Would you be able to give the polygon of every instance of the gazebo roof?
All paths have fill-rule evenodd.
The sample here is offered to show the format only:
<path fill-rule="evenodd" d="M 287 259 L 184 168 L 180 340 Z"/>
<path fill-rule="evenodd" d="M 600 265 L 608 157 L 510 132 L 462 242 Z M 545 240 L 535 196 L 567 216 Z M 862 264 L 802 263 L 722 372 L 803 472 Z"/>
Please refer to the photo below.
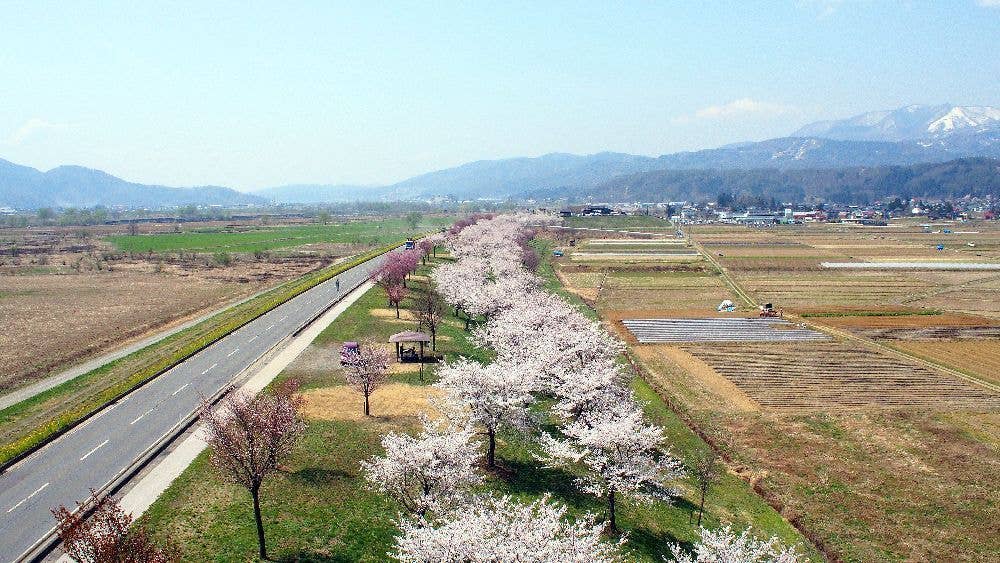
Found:
<path fill-rule="evenodd" d="M 389 341 L 390 343 L 413 342 L 431 342 L 431 337 L 425 333 L 412 331 L 406 331 L 390 336 Z"/>

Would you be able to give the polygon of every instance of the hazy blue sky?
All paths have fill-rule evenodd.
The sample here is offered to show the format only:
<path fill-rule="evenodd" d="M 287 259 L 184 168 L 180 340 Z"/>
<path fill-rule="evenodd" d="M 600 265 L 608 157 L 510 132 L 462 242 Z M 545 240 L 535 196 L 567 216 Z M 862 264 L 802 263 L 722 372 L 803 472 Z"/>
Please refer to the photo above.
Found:
<path fill-rule="evenodd" d="M 175 185 L 220 184 L 246 189 L 287 183 L 381 183 L 474 160 L 559 152 L 589 153 L 609 150 L 652 155 L 783 135 L 810 121 L 917 103 L 1000 105 L 1000 0 L 716 2 L 568 3 L 426 3 L 329 7 L 332 3 L 162 2 L 160 6 L 135 7 L 135 2 L 0 2 L 0 158 L 45 169 L 67 162 L 102 169 L 130 180 Z"/>

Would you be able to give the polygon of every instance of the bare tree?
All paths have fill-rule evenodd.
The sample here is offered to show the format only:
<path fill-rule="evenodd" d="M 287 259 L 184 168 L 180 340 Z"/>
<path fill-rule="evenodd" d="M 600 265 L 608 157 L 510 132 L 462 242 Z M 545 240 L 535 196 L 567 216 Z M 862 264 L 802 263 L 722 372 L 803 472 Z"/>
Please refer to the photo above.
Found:
<path fill-rule="evenodd" d="M 51 511 L 57 521 L 57 532 L 65 554 L 74 561 L 81 563 L 166 563 L 179 560 L 176 551 L 172 546 L 164 548 L 157 546 L 148 533 L 144 518 L 133 524 L 131 515 L 125 512 L 113 497 L 107 496 L 100 498 L 92 490 L 92 496 L 84 503 L 77 503 L 77 509 L 72 511 L 64 505 Z M 91 515 L 85 516 L 89 509 Z"/>
<path fill-rule="evenodd" d="M 370 395 L 388 380 L 389 355 L 387 351 L 369 339 L 359 345 L 357 352 L 353 352 L 346 363 L 345 375 L 347 382 L 364 395 L 364 414 L 370 417 Z"/>
<path fill-rule="evenodd" d="M 280 461 L 290 454 L 305 428 L 298 411 L 303 399 L 295 395 L 299 384 L 295 381 L 288 381 L 275 391 L 265 391 L 257 395 L 241 392 L 233 393 L 214 409 L 207 404 L 203 406 L 202 419 L 207 429 L 206 441 L 211 448 L 211 462 L 225 480 L 245 487 L 252 496 L 261 559 L 267 559 L 266 543 L 260 508 L 260 488 L 265 478 L 277 471 Z"/>
<path fill-rule="evenodd" d="M 436 332 L 446 312 L 446 307 L 442 298 L 431 286 L 430 286 L 416 298 L 416 309 L 418 321 L 422 326 L 426 325 L 432 337 L 432 350 L 436 350 Z"/>
<path fill-rule="evenodd" d="M 704 509 L 705 501 L 709 490 L 713 484 L 717 481 L 721 473 L 721 467 L 717 453 L 709 447 L 701 451 L 696 459 L 693 472 L 696 479 L 698 488 L 700 493 L 700 499 L 697 524 L 700 528 Z"/>

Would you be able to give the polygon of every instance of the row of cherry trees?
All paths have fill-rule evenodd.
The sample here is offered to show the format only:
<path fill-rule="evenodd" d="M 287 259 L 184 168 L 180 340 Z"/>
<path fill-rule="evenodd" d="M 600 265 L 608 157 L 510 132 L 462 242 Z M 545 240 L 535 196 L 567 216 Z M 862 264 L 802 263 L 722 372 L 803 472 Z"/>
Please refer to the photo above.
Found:
<path fill-rule="evenodd" d="M 384 454 L 362 464 L 372 488 L 397 500 L 404 510 L 394 555 L 402 561 L 563 560 L 616 561 L 623 558 L 620 548 L 625 536 L 612 543 L 601 538 L 605 530 L 617 531 L 616 506 L 621 494 L 638 501 L 671 500 L 676 494 L 673 484 L 682 474 L 682 465 L 666 447 L 664 430 L 648 422 L 618 363 L 623 345 L 563 300 L 542 290 L 541 279 L 534 273 L 539 257 L 528 243 L 535 235 L 528 226 L 546 222 L 549 217 L 511 215 L 475 218 L 455 223 L 445 242 L 455 261 L 437 266 L 431 276 L 439 294 L 471 323 L 480 321 L 472 331 L 473 342 L 493 353 L 495 360 L 485 365 L 465 357 L 439 368 L 437 385 L 445 394 L 435 405 L 442 417 L 423 420 L 423 431 L 416 437 L 392 432 L 383 439 Z M 545 464 L 573 469 L 580 491 L 603 499 L 607 507 L 607 524 L 588 514 L 572 523 L 564 518 L 566 507 L 545 497 L 527 505 L 505 496 L 472 493 L 483 477 L 478 473 L 476 434 L 485 436 L 486 467 L 496 467 L 497 435 L 511 430 L 537 438 Z M 717 532 L 707 532 L 692 557 L 675 546 L 675 557 L 701 561 L 794 561 L 797 556 L 774 541 L 754 543 L 751 534 L 738 535 L 725 528 Z M 542 399 L 559 421 L 557 433 L 539 431 Z M 736 554 L 726 549 L 741 549 L 754 557 L 713 559 L 713 554 Z"/>
<path fill-rule="evenodd" d="M 682 473 L 682 465 L 667 449 L 663 429 L 648 422 L 617 361 L 623 345 L 558 297 L 541 290 L 541 281 L 533 272 L 539 259 L 527 242 L 534 236 L 527 225 L 546 221 L 546 217 L 518 216 L 479 216 L 455 223 L 446 241 L 431 240 L 410 251 L 391 253 L 373 279 L 385 288 L 402 286 L 421 260 L 444 241 L 456 261 L 436 267 L 432 277 L 444 299 L 470 320 L 484 319 L 473 331 L 473 341 L 494 353 L 494 361 L 485 365 L 463 358 L 441 368 L 437 385 L 445 394 L 435 405 L 440 417 L 422 419 L 423 430 L 416 436 L 390 432 L 382 441 L 385 453 L 361 464 L 371 488 L 396 499 L 403 511 L 393 556 L 402 561 L 621 561 L 625 535 L 612 542 L 602 538 L 606 530 L 616 531 L 615 510 L 620 494 L 639 501 L 669 500 L 676 494 L 672 484 Z M 262 483 L 293 450 L 304 429 L 296 383 L 290 382 L 258 395 L 233 393 L 214 409 L 206 404 L 202 416 L 213 465 L 224 479 L 247 488 L 253 504 L 260 558 L 268 559 L 259 496 Z M 473 492 L 480 483 L 478 434 L 486 437 L 486 466 L 496 466 L 497 433 L 511 429 L 537 438 L 544 461 L 551 466 L 573 468 L 579 490 L 606 500 L 608 524 L 589 513 L 571 522 L 565 518 L 566 507 L 545 496 L 531 503 L 521 503 L 508 496 Z M 143 525 L 129 526 L 131 519 L 111 499 L 95 500 L 98 509 L 88 521 L 63 507 L 55 512 L 66 551 L 76 561 L 172 561 L 178 556 L 173 547 L 161 548 L 151 542 Z M 681 562 L 796 562 L 800 556 L 774 539 L 760 541 L 747 530 L 739 534 L 727 526 L 714 531 L 703 529 L 693 554 L 671 545 L 672 556 Z M 539 431 L 540 400 L 552 405 L 550 411 L 559 421 L 557 433 Z M 384 373 L 387 359 L 379 357 L 370 371 Z"/>

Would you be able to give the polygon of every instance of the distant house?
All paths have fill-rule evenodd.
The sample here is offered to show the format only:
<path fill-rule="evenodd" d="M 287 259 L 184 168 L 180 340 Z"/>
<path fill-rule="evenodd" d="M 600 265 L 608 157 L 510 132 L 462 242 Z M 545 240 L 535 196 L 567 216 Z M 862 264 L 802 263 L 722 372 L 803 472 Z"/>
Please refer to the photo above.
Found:
<path fill-rule="evenodd" d="M 587 215 L 593 216 L 594 215 L 610 215 L 614 212 L 610 207 L 601 205 L 590 205 L 592 206 L 587 206 L 583 209 L 582 214 L 586 216 Z"/>

